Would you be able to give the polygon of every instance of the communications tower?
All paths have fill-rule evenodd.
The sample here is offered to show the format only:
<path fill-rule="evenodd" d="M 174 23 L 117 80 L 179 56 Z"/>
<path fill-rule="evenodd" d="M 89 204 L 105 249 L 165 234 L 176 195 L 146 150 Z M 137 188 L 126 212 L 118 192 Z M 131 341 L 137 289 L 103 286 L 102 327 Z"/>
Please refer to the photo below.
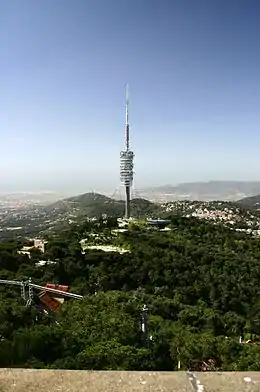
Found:
<path fill-rule="evenodd" d="M 133 166 L 134 153 L 130 150 L 129 133 L 129 102 L 128 85 L 126 88 L 126 111 L 125 134 L 125 148 L 120 153 L 120 178 L 121 182 L 125 189 L 125 218 L 128 219 L 130 218 L 130 202 L 131 188 L 133 180 L 133 170 L 134 164 Z"/>

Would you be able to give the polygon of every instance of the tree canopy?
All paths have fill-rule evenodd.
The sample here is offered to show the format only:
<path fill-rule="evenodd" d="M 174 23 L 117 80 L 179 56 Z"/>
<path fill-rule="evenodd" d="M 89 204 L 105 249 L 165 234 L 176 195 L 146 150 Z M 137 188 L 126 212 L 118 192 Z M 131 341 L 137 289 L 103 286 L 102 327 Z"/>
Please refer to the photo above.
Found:
<path fill-rule="evenodd" d="M 33 253 L 31 258 L 16 253 L 21 244 L 13 241 L 0 244 L 0 279 L 26 279 L 30 276 L 34 283 L 44 285 L 48 282 L 69 285 L 70 291 L 84 296 L 84 300 L 65 300 L 58 313 L 40 313 L 35 306 L 25 307 L 18 288 L 0 285 L 0 366 L 88 369 L 165 370 L 177 370 L 179 360 L 182 369 L 197 368 L 203 363 L 214 363 L 214 369 L 231 370 L 260 370 L 259 330 L 260 320 L 259 284 L 260 276 L 260 251 L 258 238 L 190 218 L 171 216 L 170 232 L 149 230 L 143 225 L 132 226 L 128 231 L 112 236 L 111 230 L 116 224 L 116 220 L 110 219 L 93 224 L 87 221 L 69 228 L 49 238 L 45 254 Z M 95 240 L 129 249 L 128 253 L 107 252 L 89 249 L 82 253 L 79 241 L 83 238 L 88 242 L 93 241 L 93 232 L 97 235 Z M 148 333 L 144 335 L 141 328 L 142 308 L 145 303 L 148 307 Z M 52 260 L 56 263 L 38 267 L 34 264 L 41 259 Z M 239 338 L 248 339 L 254 335 L 254 344 L 239 344 Z M 36 291 L 34 305 L 40 302 Z"/>

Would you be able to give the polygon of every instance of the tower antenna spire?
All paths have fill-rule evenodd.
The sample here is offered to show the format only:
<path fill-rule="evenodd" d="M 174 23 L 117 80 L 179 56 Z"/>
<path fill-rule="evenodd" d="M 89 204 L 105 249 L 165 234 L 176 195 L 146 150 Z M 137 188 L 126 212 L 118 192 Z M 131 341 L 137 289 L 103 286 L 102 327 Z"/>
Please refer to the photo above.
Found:
<path fill-rule="evenodd" d="M 129 150 L 129 86 L 127 83 L 126 88 L 126 112 L 125 135 L 125 144 L 126 150 Z"/>

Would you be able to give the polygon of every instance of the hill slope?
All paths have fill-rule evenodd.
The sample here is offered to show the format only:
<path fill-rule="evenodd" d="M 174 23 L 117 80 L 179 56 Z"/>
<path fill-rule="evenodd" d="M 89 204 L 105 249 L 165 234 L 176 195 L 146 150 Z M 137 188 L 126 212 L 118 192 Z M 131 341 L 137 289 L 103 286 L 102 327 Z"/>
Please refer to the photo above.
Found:
<path fill-rule="evenodd" d="M 238 201 L 238 203 L 247 207 L 249 207 L 259 209 L 260 207 L 260 195 L 256 195 L 256 196 L 247 197 L 242 199 Z"/>
<path fill-rule="evenodd" d="M 84 215 L 90 217 L 101 216 L 99 215 L 105 214 L 112 216 L 123 216 L 125 206 L 124 201 L 120 200 L 119 201 L 98 193 L 87 193 L 61 200 L 52 204 L 47 207 L 47 211 L 54 213 L 59 213 L 80 216 Z M 161 214 L 162 210 L 160 206 L 147 200 L 140 198 L 136 198 L 131 201 L 131 214 L 133 217 L 152 216 L 156 216 Z"/>

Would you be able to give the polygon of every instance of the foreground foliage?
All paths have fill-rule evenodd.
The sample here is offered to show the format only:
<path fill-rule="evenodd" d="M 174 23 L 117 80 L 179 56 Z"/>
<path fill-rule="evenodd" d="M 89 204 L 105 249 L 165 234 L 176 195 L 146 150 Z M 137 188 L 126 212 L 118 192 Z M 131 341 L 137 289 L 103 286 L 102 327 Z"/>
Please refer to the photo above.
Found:
<path fill-rule="evenodd" d="M 13 242 L 0 244 L 0 278 L 23 279 L 29 276 L 38 284 L 50 282 L 70 285 L 70 291 L 84 295 L 84 300 L 74 300 L 66 301 L 57 315 L 41 315 L 34 307 L 26 308 L 20 298 L 19 290 L 5 286 L 0 287 L 0 366 L 63 368 L 79 369 L 176 370 L 180 360 L 181 369 L 194 368 L 203 361 L 214 360 L 214 368 L 225 370 L 260 370 L 260 346 L 256 344 L 239 344 L 239 337 L 248 338 L 253 334 L 257 344 L 260 321 L 259 285 L 260 275 L 260 248 L 258 239 L 217 226 L 191 219 L 171 217 L 172 232 L 147 231 L 143 226 L 132 225 L 131 230 L 116 237 L 111 237 L 110 230 L 117 222 L 111 218 L 104 226 L 100 223 L 94 228 L 104 240 L 128 249 L 132 252 L 123 254 L 91 251 L 82 254 L 79 239 L 88 237 L 94 226 L 87 222 L 63 232 L 54 238 L 50 238 L 45 258 L 55 260 L 58 264 L 35 268 L 35 262 L 43 257 L 37 252 L 33 253 L 31 259 L 17 254 L 18 243 Z M 141 310 L 144 303 L 148 305 L 148 334 L 145 338 L 140 328 Z"/>

